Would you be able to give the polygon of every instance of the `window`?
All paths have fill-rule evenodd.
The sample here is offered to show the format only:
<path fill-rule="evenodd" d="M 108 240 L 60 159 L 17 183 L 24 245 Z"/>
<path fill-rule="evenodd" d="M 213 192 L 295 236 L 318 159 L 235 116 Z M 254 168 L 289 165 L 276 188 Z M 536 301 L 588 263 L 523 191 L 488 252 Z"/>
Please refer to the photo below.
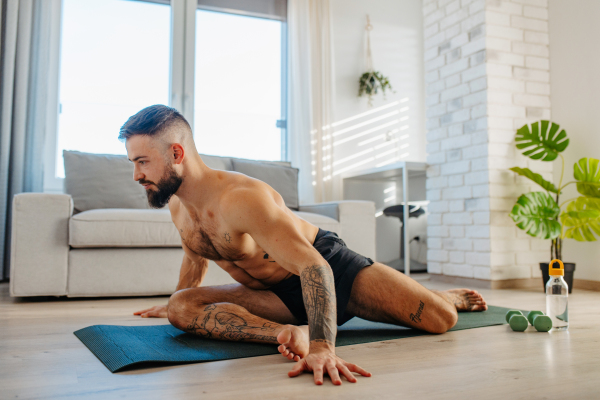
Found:
<path fill-rule="evenodd" d="M 62 0 L 59 97 L 60 107 L 56 136 L 50 135 L 48 142 L 45 191 L 61 191 L 64 174 L 62 150 L 75 150 L 95 153 L 126 154 L 125 146 L 117 139 L 119 129 L 129 116 L 151 104 L 165 104 L 178 108 L 192 124 L 199 151 L 208 154 L 272 160 L 286 159 L 286 28 L 287 0 Z"/>
<path fill-rule="evenodd" d="M 117 138 L 119 129 L 130 115 L 151 104 L 169 104 L 170 26 L 170 7 L 166 5 L 139 1 L 109 0 L 63 0 L 63 12 L 60 82 L 60 108 L 56 160 L 56 177 L 65 177 L 62 153 L 64 149 L 95 153 L 126 154 L 125 147 Z"/>
<path fill-rule="evenodd" d="M 196 144 L 200 153 L 266 160 L 282 160 L 282 143 L 280 130 L 276 122 L 281 119 L 282 107 L 281 94 L 282 68 L 281 58 L 282 25 L 281 21 L 208 11 L 199 9 L 196 14 L 195 110 L 194 119 Z"/>

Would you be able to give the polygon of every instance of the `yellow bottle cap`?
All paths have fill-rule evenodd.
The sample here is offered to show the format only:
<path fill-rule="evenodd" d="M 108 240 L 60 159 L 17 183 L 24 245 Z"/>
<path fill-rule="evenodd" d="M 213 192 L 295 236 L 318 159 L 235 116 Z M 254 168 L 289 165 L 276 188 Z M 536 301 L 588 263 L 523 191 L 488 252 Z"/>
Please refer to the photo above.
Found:
<path fill-rule="evenodd" d="M 549 275 L 552 276 L 564 276 L 564 265 L 562 261 L 558 259 L 553 259 L 549 265 Z M 559 262 L 560 268 L 553 268 L 552 266 L 555 262 Z"/>

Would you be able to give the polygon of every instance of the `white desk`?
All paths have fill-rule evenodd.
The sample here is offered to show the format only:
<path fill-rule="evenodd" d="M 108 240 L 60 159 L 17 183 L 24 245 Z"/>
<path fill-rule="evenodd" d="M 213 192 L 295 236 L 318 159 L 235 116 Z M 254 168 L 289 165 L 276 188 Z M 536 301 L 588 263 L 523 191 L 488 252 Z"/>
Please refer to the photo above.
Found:
<path fill-rule="evenodd" d="M 427 164 L 423 162 L 402 161 L 377 168 L 373 168 L 359 171 L 350 171 L 342 175 L 342 180 L 370 181 L 376 180 L 381 181 L 398 181 L 401 177 L 403 188 L 403 229 L 405 229 L 404 240 L 404 268 L 406 276 L 410 276 L 410 253 L 408 227 L 409 210 L 408 197 L 408 179 L 412 176 L 422 176 L 425 172 L 427 168 Z"/>

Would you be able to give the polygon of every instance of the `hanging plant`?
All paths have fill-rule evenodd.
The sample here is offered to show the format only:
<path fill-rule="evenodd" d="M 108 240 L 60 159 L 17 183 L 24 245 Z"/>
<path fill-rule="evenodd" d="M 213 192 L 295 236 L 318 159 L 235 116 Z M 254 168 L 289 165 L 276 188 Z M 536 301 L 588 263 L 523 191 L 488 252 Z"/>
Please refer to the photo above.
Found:
<path fill-rule="evenodd" d="M 369 103 L 373 102 L 372 101 L 372 96 L 376 95 L 380 88 L 385 97 L 385 91 L 392 89 L 391 85 L 388 78 L 384 76 L 378 71 L 370 71 L 365 73 L 360 77 L 359 84 L 359 98 L 366 94 L 369 98 Z"/>
<path fill-rule="evenodd" d="M 363 73 L 359 80 L 359 91 L 358 96 L 362 98 L 363 94 L 368 96 L 368 102 L 369 106 L 372 106 L 373 96 L 377 94 L 380 88 L 385 98 L 386 90 L 391 90 L 392 88 L 388 78 L 379 72 L 373 70 L 373 66 L 370 39 L 370 31 L 374 28 L 370 23 L 369 17 L 367 14 L 367 24 L 365 28 L 367 33 L 367 39 L 366 60 L 367 72 Z"/>

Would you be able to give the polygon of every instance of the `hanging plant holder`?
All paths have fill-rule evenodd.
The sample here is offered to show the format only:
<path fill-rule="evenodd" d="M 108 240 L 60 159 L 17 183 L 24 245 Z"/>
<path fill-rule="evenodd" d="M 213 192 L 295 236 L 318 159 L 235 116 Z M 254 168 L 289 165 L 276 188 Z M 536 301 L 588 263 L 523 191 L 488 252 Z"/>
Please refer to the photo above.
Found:
<path fill-rule="evenodd" d="M 391 90 L 392 88 L 388 78 L 379 72 L 373 70 L 372 56 L 371 52 L 370 35 L 370 31 L 374 28 L 370 23 L 370 19 L 367 14 L 367 24 L 365 28 L 367 35 L 367 41 L 366 60 L 367 72 L 362 74 L 359 80 L 359 92 L 358 96 L 361 97 L 365 94 L 368 98 L 368 102 L 369 106 L 372 106 L 373 97 L 381 90 L 385 98 L 386 90 Z"/>
<path fill-rule="evenodd" d="M 388 78 L 384 76 L 379 72 L 375 71 L 365 72 L 360 78 L 359 83 L 360 83 L 359 90 L 359 98 L 366 94 L 371 102 L 373 96 L 377 94 L 379 88 L 385 96 L 385 91 L 392 89 L 391 85 Z"/>

